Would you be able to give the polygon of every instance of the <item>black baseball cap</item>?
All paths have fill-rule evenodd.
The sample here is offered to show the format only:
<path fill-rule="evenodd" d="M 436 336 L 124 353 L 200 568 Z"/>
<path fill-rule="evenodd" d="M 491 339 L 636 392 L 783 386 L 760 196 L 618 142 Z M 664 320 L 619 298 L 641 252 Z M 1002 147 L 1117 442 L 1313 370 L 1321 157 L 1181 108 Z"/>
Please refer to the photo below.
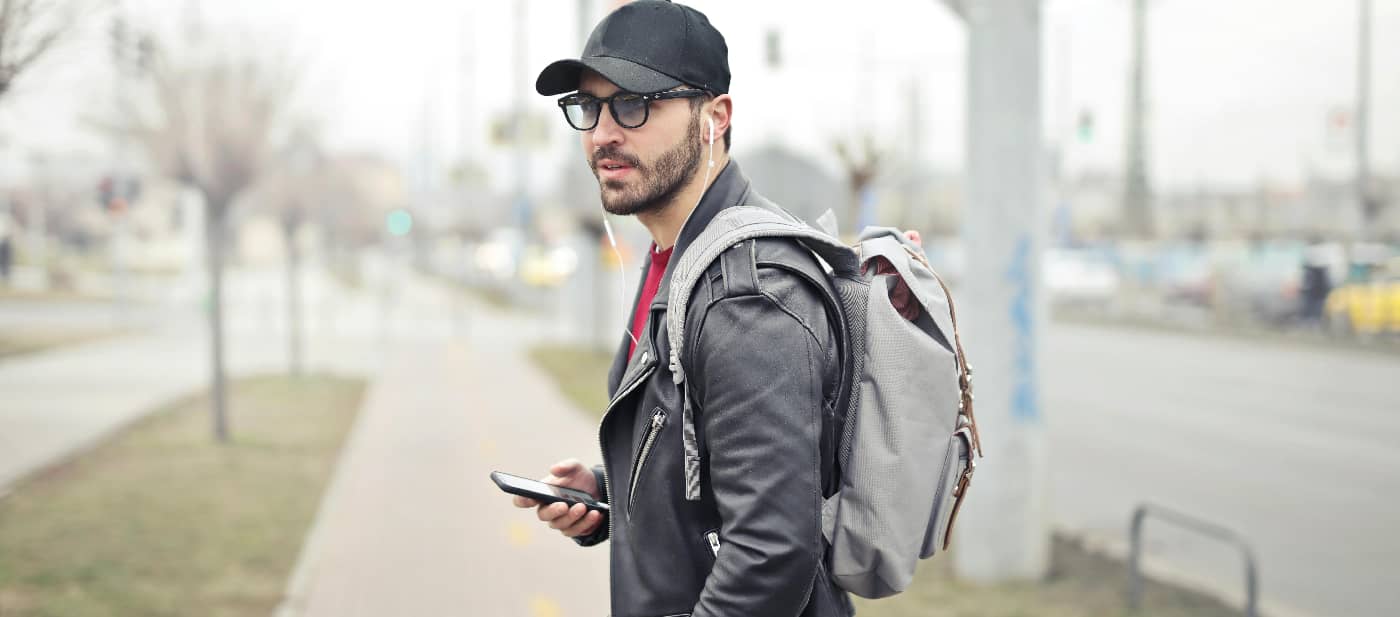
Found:
<path fill-rule="evenodd" d="M 685 84 L 717 94 L 729 93 L 730 77 L 725 40 L 703 13 L 684 5 L 663 0 L 635 0 L 616 9 L 594 28 L 579 59 L 564 59 L 551 63 L 537 76 L 536 89 L 539 94 L 548 96 L 577 91 L 582 69 L 591 69 L 626 91 L 646 94 L 668 90 Z"/>

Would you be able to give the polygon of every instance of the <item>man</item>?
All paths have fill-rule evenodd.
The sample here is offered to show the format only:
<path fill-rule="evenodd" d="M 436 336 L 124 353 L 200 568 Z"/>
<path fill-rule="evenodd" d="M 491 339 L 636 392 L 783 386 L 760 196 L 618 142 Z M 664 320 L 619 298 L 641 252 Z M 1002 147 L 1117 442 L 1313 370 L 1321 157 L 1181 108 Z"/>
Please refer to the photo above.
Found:
<path fill-rule="evenodd" d="M 608 379 L 612 401 L 598 430 L 604 465 L 590 469 L 572 459 L 554 465 L 545 481 L 582 490 L 610 504 L 610 515 L 515 497 L 516 506 L 537 509 L 538 518 L 586 547 L 610 540 L 612 616 L 618 617 L 704 616 L 844 617 L 854 613 L 847 595 L 831 583 L 822 560 L 821 501 L 830 491 L 839 360 L 823 294 L 833 293 L 820 265 L 806 249 L 787 239 L 752 240 L 724 253 L 701 279 L 688 306 L 683 358 L 701 453 L 700 499 L 687 499 L 683 473 L 682 392 L 672 380 L 665 323 L 671 268 L 719 210 L 756 202 L 748 180 L 728 154 L 733 106 L 725 40 L 704 15 L 687 6 L 654 0 L 640 0 L 621 6 L 595 28 L 580 59 L 555 61 L 539 74 L 536 91 L 548 97 L 572 92 L 558 101 L 569 124 L 580 132 L 583 153 L 599 182 L 603 207 L 612 214 L 637 216 L 655 242 L 646 261 L 629 334 L 622 339 Z"/>

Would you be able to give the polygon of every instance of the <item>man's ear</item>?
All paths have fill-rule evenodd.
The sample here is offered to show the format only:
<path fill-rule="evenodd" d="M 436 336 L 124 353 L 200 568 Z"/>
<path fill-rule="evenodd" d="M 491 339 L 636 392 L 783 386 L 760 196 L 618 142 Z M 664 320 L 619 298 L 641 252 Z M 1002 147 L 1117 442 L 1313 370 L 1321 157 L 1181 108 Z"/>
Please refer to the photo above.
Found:
<path fill-rule="evenodd" d="M 709 106 L 709 117 L 714 123 L 714 140 L 721 140 L 726 131 L 730 128 L 733 107 L 732 98 L 729 94 L 722 94 L 715 97 Z"/>

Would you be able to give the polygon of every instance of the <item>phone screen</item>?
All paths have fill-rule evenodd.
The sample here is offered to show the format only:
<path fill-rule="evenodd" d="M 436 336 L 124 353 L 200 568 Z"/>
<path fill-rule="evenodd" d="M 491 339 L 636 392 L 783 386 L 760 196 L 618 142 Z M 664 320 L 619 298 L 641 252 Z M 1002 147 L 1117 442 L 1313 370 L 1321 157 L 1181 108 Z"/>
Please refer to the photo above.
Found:
<path fill-rule="evenodd" d="M 494 476 L 503 488 L 508 487 L 531 493 L 553 495 L 561 499 L 591 505 L 596 504 L 593 498 L 588 494 L 578 490 L 557 486 L 504 473 L 496 472 Z"/>

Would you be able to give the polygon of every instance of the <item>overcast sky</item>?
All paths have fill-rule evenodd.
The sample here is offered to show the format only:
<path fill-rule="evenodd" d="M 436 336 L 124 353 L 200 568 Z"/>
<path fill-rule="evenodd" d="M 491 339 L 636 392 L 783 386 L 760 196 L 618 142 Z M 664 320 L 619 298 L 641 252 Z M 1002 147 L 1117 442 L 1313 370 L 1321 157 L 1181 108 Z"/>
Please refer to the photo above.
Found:
<path fill-rule="evenodd" d="M 172 28 L 194 6 L 214 27 L 237 29 L 258 45 L 287 49 L 306 66 L 300 106 L 319 117 L 328 141 L 337 148 L 379 150 L 416 167 L 471 157 L 509 182 L 509 159 L 485 140 L 487 122 L 512 108 L 516 99 L 550 120 L 552 145 L 532 160 L 545 166 L 577 162 L 576 141 L 550 100 L 533 94 L 534 75 L 549 61 L 579 53 L 576 0 L 526 0 L 526 76 L 515 78 L 513 2 L 302 0 L 192 3 L 188 0 L 125 0 L 128 13 Z M 1297 183 L 1310 167 L 1344 171 L 1350 163 L 1350 138 L 1327 125 L 1329 112 L 1350 111 L 1356 88 L 1356 2 L 1352 0 L 1153 0 L 1149 18 L 1150 170 L 1157 184 L 1182 188 L 1202 184 L 1251 185 L 1261 178 Z M 935 0 L 779 1 L 694 0 L 728 39 L 733 76 L 735 150 L 778 141 L 834 168 L 831 140 L 868 130 L 901 153 L 914 146 L 930 163 L 955 170 L 962 162 L 965 33 L 956 18 Z M 1114 170 L 1122 158 L 1122 128 L 1129 43 L 1128 0 L 1047 0 L 1043 16 L 1045 133 L 1052 142 L 1062 141 L 1082 111 L 1096 119 L 1092 141 L 1066 140 L 1069 168 Z M 105 73 L 104 27 L 98 27 L 57 55 L 0 110 L 0 134 L 11 149 L 67 150 L 97 147 L 75 117 L 99 111 L 111 84 Z M 1400 169 L 1400 0 L 1374 0 L 1372 164 L 1392 174 Z M 764 63 L 764 32 L 781 31 L 783 65 L 774 71 Z M 919 92 L 918 135 L 911 135 L 910 91 Z M 592 0 L 597 16 L 611 0 Z"/>

